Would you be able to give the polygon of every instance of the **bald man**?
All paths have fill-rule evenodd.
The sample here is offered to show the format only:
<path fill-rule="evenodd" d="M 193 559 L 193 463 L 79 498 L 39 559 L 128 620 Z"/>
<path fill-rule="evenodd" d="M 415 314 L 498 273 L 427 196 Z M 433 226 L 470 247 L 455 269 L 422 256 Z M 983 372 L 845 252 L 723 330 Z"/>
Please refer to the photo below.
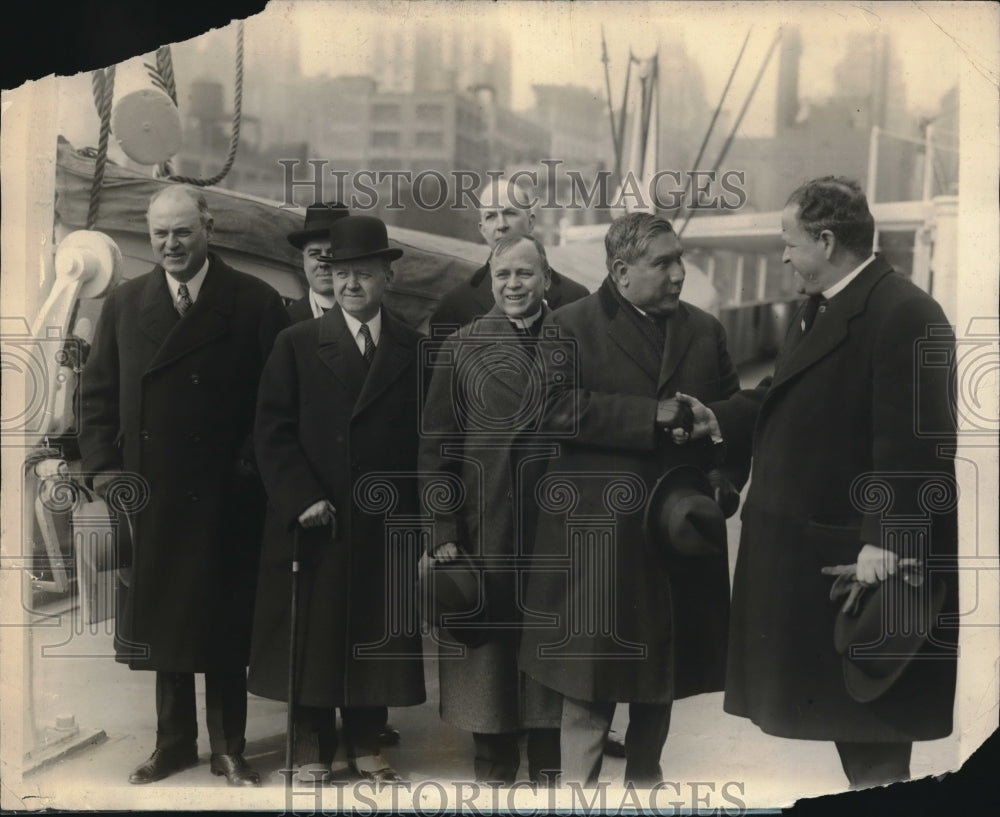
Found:
<path fill-rule="evenodd" d="M 534 228 L 535 212 L 529 205 L 534 195 L 525 186 L 503 179 L 491 180 L 478 191 L 479 211 L 478 228 L 490 250 L 505 236 L 530 236 Z M 444 294 L 430 320 L 431 334 L 441 337 L 456 329 L 489 312 L 495 306 L 489 260 L 466 280 Z M 590 294 L 585 287 L 552 269 L 550 285 L 545 296 L 546 306 L 552 310 Z"/>

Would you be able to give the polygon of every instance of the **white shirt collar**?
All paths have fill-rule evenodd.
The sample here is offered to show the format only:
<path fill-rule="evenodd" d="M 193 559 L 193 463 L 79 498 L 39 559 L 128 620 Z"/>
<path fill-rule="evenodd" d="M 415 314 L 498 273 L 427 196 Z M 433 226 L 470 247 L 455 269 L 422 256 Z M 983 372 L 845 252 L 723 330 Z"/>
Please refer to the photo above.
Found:
<path fill-rule="evenodd" d="M 530 316 L 526 317 L 513 317 L 507 316 L 510 321 L 517 327 L 525 331 L 542 318 L 543 312 L 544 310 L 540 308 L 537 312 Z"/>
<path fill-rule="evenodd" d="M 192 303 L 196 302 L 201 288 L 205 279 L 209 265 L 209 261 L 207 257 L 198 273 L 186 283 L 189 295 Z M 179 297 L 179 288 L 182 283 L 165 271 L 166 281 L 171 294 L 172 300 L 176 303 Z"/>
<path fill-rule="evenodd" d="M 874 253 L 852 271 L 822 292 L 823 297 L 829 300 L 842 291 L 859 275 L 861 271 L 877 258 Z"/>
<path fill-rule="evenodd" d="M 379 312 L 372 318 L 366 322 L 374 344 L 377 346 L 380 338 L 382 325 L 382 314 L 380 308 Z M 344 319 L 352 336 L 357 340 L 359 336 L 360 329 L 362 322 L 346 312 L 343 312 Z M 358 346 L 363 350 L 363 338 Z"/>
<path fill-rule="evenodd" d="M 321 295 L 310 289 L 309 292 L 309 302 L 314 318 L 322 317 L 325 311 L 331 309 L 337 304 L 333 297 Z"/>

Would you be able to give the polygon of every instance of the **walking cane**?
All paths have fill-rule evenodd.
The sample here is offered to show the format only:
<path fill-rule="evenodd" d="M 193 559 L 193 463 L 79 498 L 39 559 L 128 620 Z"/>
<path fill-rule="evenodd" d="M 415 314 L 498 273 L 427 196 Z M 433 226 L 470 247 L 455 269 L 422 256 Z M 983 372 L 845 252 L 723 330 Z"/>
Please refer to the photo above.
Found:
<path fill-rule="evenodd" d="M 293 549 L 291 567 L 291 598 L 288 673 L 288 684 L 286 726 L 286 745 L 285 749 L 286 787 L 290 787 L 292 780 L 292 768 L 294 736 L 294 713 L 295 675 L 297 628 L 297 604 L 299 571 L 299 526 L 296 522 L 293 534 Z"/>

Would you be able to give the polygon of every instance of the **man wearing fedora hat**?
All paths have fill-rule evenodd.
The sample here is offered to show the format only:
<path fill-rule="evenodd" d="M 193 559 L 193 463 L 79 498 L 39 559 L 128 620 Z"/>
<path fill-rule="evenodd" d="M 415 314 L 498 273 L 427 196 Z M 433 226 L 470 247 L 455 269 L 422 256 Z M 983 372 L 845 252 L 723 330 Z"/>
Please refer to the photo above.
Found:
<path fill-rule="evenodd" d="M 724 707 L 728 713 L 749 718 L 768 734 L 789 738 L 834 741 L 850 785 L 858 788 L 908 778 L 912 741 L 944 738 L 952 732 L 958 629 L 958 613 L 954 406 L 953 397 L 954 336 L 939 305 L 874 251 L 875 223 L 862 188 L 851 179 L 829 176 L 808 182 L 792 193 L 782 214 L 783 258 L 806 301 L 793 318 L 772 376 L 755 389 L 707 407 L 695 405 L 695 436 L 717 426 L 729 441 L 753 435 L 753 465 L 736 564 Z"/>
<path fill-rule="evenodd" d="M 403 252 L 389 247 L 385 226 L 378 218 L 345 215 L 331 224 L 327 264 L 331 267 L 335 305 L 318 320 L 300 322 L 280 334 L 264 370 L 259 391 L 255 443 L 269 499 L 254 624 L 248 688 L 256 694 L 286 700 L 291 587 L 289 566 L 296 534 L 301 565 L 296 654 L 296 764 L 314 769 L 316 780 L 323 780 L 336 751 L 335 707 L 341 708 L 348 761 L 357 774 L 380 783 L 399 779 L 381 752 L 379 738 L 386 706 L 411 706 L 425 701 L 419 627 L 396 626 L 396 622 L 416 622 L 415 575 L 417 537 L 388 541 L 388 515 L 413 517 L 418 511 L 416 485 L 418 399 L 417 334 L 381 307 L 392 273 L 391 262 Z M 365 493 L 357 485 L 372 478 L 382 480 L 394 501 L 378 504 L 381 487 Z"/>
<path fill-rule="evenodd" d="M 666 739 L 673 699 L 722 689 L 728 607 L 727 559 L 671 553 L 656 533 L 647 538 L 650 499 L 658 498 L 657 482 L 669 469 L 686 464 L 703 473 L 721 461 L 720 446 L 707 441 L 677 446 L 689 419 L 675 395 L 678 390 L 697 392 L 703 400 L 719 400 L 736 392 L 739 385 L 719 320 L 680 299 L 685 274 L 680 242 L 669 221 L 638 212 L 613 221 L 605 238 L 608 277 L 596 293 L 551 313 L 545 327 L 562 346 L 545 356 L 545 430 L 559 441 L 560 453 L 534 493 L 539 507 L 533 556 L 546 566 L 528 576 L 525 609 L 548 616 L 553 624 L 523 630 L 519 656 L 521 668 L 534 679 L 562 694 L 561 755 L 563 779 L 594 785 L 600 773 L 602 741 L 607 734 L 617 702 L 629 702 L 625 779 L 638 786 L 662 782 L 660 757 Z M 719 549 L 719 541 L 710 533 L 693 538 Z M 738 486 L 744 477 L 734 469 L 728 476 Z M 701 513 L 695 503 L 689 503 L 691 514 Z"/>
<path fill-rule="evenodd" d="M 308 287 L 306 295 L 289 305 L 288 312 L 293 323 L 320 317 L 335 304 L 332 269 L 327 258 L 330 253 L 330 228 L 335 221 L 349 215 L 348 207 L 339 202 L 311 204 L 306 211 L 303 228 L 289 233 L 287 237 L 290 244 L 302 252 L 303 269 Z"/>

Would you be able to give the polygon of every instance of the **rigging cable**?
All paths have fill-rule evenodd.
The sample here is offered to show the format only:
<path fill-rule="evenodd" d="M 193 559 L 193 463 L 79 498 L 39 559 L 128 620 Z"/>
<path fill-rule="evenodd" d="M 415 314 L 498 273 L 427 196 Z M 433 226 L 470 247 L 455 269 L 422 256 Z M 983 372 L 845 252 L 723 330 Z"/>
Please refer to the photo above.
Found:
<path fill-rule="evenodd" d="M 753 27 L 751 26 L 748 30 L 739 53 L 737 57 L 702 141 L 696 158 L 691 166 L 692 170 L 696 170 L 703 156 L 725 101 L 734 78 L 745 52 Z M 671 215 L 676 216 L 680 211 L 690 192 L 690 187 L 692 183 L 692 177 L 689 173 L 683 196 Z"/>
<path fill-rule="evenodd" d="M 767 53 L 731 131 L 712 169 L 713 174 L 718 170 L 725 158 L 753 98 L 764 73 L 769 63 L 775 49 L 781 38 L 781 33 L 779 29 L 772 41 Z M 678 238 L 682 236 L 684 231 L 691 220 L 700 210 L 692 208 L 677 234 Z"/>

